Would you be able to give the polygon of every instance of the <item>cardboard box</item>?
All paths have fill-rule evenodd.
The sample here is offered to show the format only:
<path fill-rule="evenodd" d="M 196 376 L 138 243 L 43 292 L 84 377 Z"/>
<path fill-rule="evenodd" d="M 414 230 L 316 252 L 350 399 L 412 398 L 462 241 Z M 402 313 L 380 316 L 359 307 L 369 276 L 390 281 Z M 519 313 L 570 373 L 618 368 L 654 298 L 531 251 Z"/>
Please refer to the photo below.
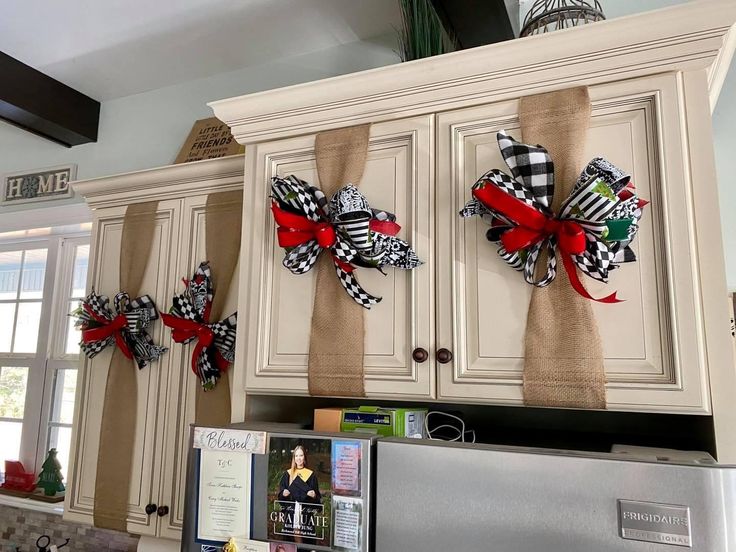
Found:
<path fill-rule="evenodd" d="M 343 409 L 340 430 L 344 432 L 359 432 L 375 434 L 385 436 L 394 436 L 416 438 L 425 438 L 424 423 L 428 409 L 404 408 L 384 408 L 373 406 L 363 406 L 356 409 Z"/>
<path fill-rule="evenodd" d="M 319 432 L 341 432 L 342 409 L 338 408 L 320 408 L 314 410 L 314 431 Z"/>

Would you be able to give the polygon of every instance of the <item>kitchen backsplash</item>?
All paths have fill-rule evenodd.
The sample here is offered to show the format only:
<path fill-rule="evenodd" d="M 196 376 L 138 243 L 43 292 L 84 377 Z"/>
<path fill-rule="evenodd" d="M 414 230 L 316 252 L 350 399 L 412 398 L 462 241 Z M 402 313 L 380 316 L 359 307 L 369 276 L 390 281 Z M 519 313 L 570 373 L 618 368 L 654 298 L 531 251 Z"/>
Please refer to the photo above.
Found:
<path fill-rule="evenodd" d="M 63 544 L 66 538 L 70 538 L 69 544 L 60 552 L 88 552 L 104 550 L 125 552 L 137 550 L 138 537 L 124 533 L 109 530 L 97 529 L 87 525 L 64 521 L 60 515 L 46 513 L 0 505 L 0 552 L 15 552 L 17 546 L 23 552 L 37 552 L 36 541 L 39 536 L 46 534 L 51 538 L 51 544 Z"/>

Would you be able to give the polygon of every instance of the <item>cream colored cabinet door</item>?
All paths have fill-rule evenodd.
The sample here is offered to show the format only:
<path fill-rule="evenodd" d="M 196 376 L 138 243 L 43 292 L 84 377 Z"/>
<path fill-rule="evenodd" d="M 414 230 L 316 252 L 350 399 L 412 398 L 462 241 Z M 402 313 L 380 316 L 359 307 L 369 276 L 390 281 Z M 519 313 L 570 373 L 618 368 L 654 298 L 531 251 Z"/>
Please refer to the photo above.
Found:
<path fill-rule="evenodd" d="M 412 271 L 388 269 L 385 275 L 376 270 L 358 269 L 356 273 L 362 286 L 371 293 L 383 297 L 382 302 L 365 311 L 365 383 L 367 395 L 396 398 L 432 397 L 434 385 L 433 317 L 433 254 L 431 249 L 433 196 L 433 117 L 425 116 L 372 125 L 367 162 L 360 189 L 372 206 L 394 212 L 402 229 L 399 236 L 411 244 L 425 264 Z M 255 393 L 306 394 L 310 324 L 315 294 L 315 270 L 297 277 L 282 266 L 284 252 L 276 243 L 276 232 L 270 209 L 270 180 L 272 176 L 293 174 L 311 183 L 318 183 L 314 152 L 314 135 L 253 145 L 246 148 L 244 226 L 239 311 L 237 363 L 246 373 L 245 381 L 239 380 L 246 390 Z M 430 358 L 422 363 L 413 362 L 412 351 L 421 347 L 430 352 Z"/>
<path fill-rule="evenodd" d="M 160 519 L 158 536 L 180 540 L 184 517 L 184 501 L 186 485 L 186 471 L 189 446 L 189 427 L 195 420 L 195 399 L 199 382 L 191 367 L 191 361 L 194 343 L 184 345 L 173 343 L 170 347 L 165 386 L 165 392 L 161 394 L 159 406 L 164 418 L 164 447 L 160 483 L 159 500 L 161 505 L 169 506 L 169 513 Z M 207 260 L 205 240 L 205 211 L 207 195 L 199 195 L 183 199 L 179 234 L 182 246 L 175 264 L 176 270 L 170 281 L 177 283 L 173 293 L 180 294 L 183 290 L 182 278 L 191 276 L 200 263 Z M 225 316 L 237 310 L 237 267 L 224 308 Z M 161 309 L 168 310 L 172 302 L 172 295 L 161 299 Z M 213 274 L 214 281 L 217 282 L 217 274 Z"/>
<path fill-rule="evenodd" d="M 158 520 L 156 515 L 149 516 L 145 512 L 146 505 L 157 501 L 161 458 L 163 453 L 162 416 L 158 402 L 167 369 L 168 358 L 165 354 L 160 360 L 139 371 L 131 362 L 130 369 L 136 371 L 138 382 L 138 395 L 136 405 L 135 440 L 129 496 L 128 531 L 137 534 L 156 535 Z M 65 518 L 92 524 L 101 418 L 111 351 L 109 347 L 93 359 L 85 359 L 81 369 L 77 404 L 79 409 L 70 470 L 70 485 L 66 502 Z M 125 206 L 97 210 L 93 234 L 91 286 L 98 292 L 113 298 L 119 290 L 119 272 L 120 250 Z M 159 202 L 151 252 L 141 290 L 157 300 L 170 295 L 172 287 L 171 254 L 178 249 L 179 210 L 180 200 Z M 154 341 L 171 347 L 162 324 L 158 322 L 153 325 L 152 334 Z"/>
<path fill-rule="evenodd" d="M 613 410 L 708 413 L 710 405 L 697 259 L 693 238 L 695 234 L 691 182 L 688 170 L 682 92 L 674 74 L 590 88 L 593 105 L 591 127 L 585 150 L 585 161 L 601 155 L 631 174 L 640 196 L 650 200 L 634 247 L 639 260 L 612 272 L 608 286 L 583 277 L 584 283 L 593 296 L 603 296 L 616 289 L 625 303 L 593 306 L 603 342 L 609 408 Z M 486 224 L 478 218 L 462 219 L 457 213 L 471 196 L 471 185 L 490 168 L 507 169 L 497 146 L 496 133 L 502 128 L 521 141 L 517 100 L 443 113 L 438 116 L 437 231 L 437 346 L 453 349 L 454 362 L 438 367 L 438 395 L 443 401 L 522 404 L 522 374 L 526 318 L 532 287 L 496 255 L 497 245 L 485 240 Z"/>

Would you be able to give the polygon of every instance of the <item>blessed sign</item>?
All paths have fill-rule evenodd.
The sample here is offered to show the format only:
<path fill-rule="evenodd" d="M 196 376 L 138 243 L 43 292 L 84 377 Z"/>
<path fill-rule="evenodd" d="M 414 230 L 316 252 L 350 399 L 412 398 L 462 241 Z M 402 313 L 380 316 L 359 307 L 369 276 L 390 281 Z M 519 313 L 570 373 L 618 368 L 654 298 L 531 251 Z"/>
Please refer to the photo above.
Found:
<path fill-rule="evenodd" d="M 76 166 L 71 164 L 66 166 L 7 174 L 3 179 L 3 190 L 2 203 L 6 204 L 65 198 L 71 196 L 71 189 L 69 184 L 76 176 Z"/>
<path fill-rule="evenodd" d="M 195 427 L 193 438 L 193 446 L 200 449 L 212 451 L 217 451 L 236 452 L 258 454 L 265 454 L 266 440 L 266 432 L 232 429 L 213 428 L 203 427 Z"/>

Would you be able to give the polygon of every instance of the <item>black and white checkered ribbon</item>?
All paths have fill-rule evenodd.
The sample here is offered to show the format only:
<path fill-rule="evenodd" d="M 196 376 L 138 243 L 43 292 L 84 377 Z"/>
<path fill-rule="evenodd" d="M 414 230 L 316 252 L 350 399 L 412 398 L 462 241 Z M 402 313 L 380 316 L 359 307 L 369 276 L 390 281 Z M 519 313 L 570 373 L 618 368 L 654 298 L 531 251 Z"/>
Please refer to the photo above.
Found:
<path fill-rule="evenodd" d="M 367 200 L 354 185 L 349 184 L 341 188 L 328 200 L 321 190 L 291 175 L 284 178 L 274 177 L 271 184 L 273 198 L 278 210 L 274 210 L 274 217 L 280 211 L 303 217 L 315 224 L 330 224 L 334 231 L 334 239 L 328 248 L 334 261 L 337 276 L 342 286 L 355 302 L 367 309 L 381 301 L 380 297 L 373 296 L 361 287 L 354 273 L 354 267 L 363 267 L 381 269 L 386 266 L 407 269 L 414 269 L 422 263 L 408 243 L 391 234 L 378 231 L 373 228 L 398 228 L 393 213 L 371 208 Z M 294 274 L 304 274 L 313 267 L 324 247 L 314 238 L 305 238 L 304 242 L 287 248 L 282 264 Z"/>
<path fill-rule="evenodd" d="M 237 313 L 234 313 L 223 320 L 213 323 L 208 322 L 214 293 L 209 263 L 204 261 L 199 266 L 191 280 L 184 280 L 186 288 L 184 293 L 174 297 L 169 314 L 161 314 L 164 324 L 172 328 L 172 337 L 176 342 L 186 344 L 198 340 L 192 354 L 192 370 L 196 374 L 205 391 L 213 388 L 228 365 L 234 361 L 236 337 Z"/>
<path fill-rule="evenodd" d="M 563 203 L 556 217 L 550 210 L 554 193 L 554 164 L 545 148 L 519 143 L 501 130 L 497 136 L 499 148 L 512 176 L 495 169 L 488 171 L 473 185 L 473 191 L 488 186 L 494 186 L 517 200 L 551 218 L 573 221 L 584 229 L 586 242 L 585 250 L 580 254 L 572 255 L 573 262 L 584 274 L 606 283 L 610 271 L 620 263 L 636 259 L 629 245 L 636 235 L 645 202 L 636 196 L 627 174 L 603 158 L 596 158 L 590 161 L 576 182 L 570 195 Z M 547 286 L 556 277 L 557 267 L 556 255 L 557 245 L 555 236 L 551 235 L 521 251 L 508 252 L 501 244 L 498 250 L 499 256 L 514 269 L 522 271 L 527 282 L 539 287 Z M 462 217 L 479 216 L 492 225 L 487 234 L 489 241 L 500 243 L 504 234 L 515 227 L 516 223 L 503 214 L 490 208 L 474 197 L 459 211 Z M 625 239 L 608 240 L 611 223 L 618 221 L 628 225 Z M 546 258 L 546 267 L 540 277 L 537 264 L 540 258 Z"/>
<path fill-rule="evenodd" d="M 108 296 L 96 294 L 93 289 L 88 296 L 80 302 L 78 309 L 70 315 L 76 318 L 75 327 L 82 332 L 81 350 L 89 358 L 93 358 L 103 350 L 116 342 L 116 331 L 123 342 L 121 347 L 126 355 L 131 354 L 139 368 L 143 368 L 166 352 L 167 348 L 156 345 L 147 330 L 153 321 L 159 317 L 158 312 L 152 299 L 147 294 L 131 300 L 129 294 L 120 291 L 114 298 L 114 311 L 110 308 Z M 120 328 L 112 332 L 112 326 L 121 314 L 125 319 Z M 98 339 L 93 337 L 106 332 L 105 327 L 109 328 L 108 335 Z"/>

